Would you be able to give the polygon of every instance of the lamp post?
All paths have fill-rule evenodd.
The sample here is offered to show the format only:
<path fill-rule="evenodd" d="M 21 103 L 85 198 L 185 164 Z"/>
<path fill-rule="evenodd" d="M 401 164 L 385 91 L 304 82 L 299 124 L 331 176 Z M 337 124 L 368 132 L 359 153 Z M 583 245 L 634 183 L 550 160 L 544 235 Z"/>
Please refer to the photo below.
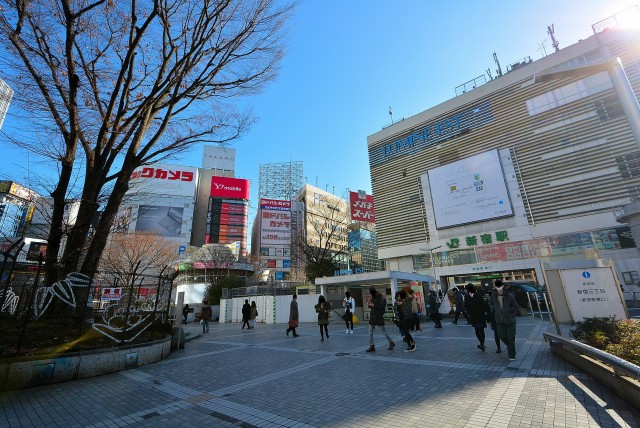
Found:
<path fill-rule="evenodd" d="M 436 285 L 438 285 L 436 273 L 436 269 L 434 261 L 433 252 L 433 251 L 438 249 L 442 247 L 442 245 L 438 245 L 440 246 L 429 248 L 419 248 L 419 251 L 425 251 L 423 252 L 429 251 L 430 255 L 430 260 L 433 273 L 433 280 Z"/>

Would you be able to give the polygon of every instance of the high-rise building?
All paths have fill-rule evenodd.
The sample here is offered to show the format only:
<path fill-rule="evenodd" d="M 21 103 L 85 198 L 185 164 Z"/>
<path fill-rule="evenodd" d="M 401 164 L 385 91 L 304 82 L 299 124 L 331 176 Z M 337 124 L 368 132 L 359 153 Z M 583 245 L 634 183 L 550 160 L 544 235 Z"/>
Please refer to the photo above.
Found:
<path fill-rule="evenodd" d="M 259 197 L 263 198 L 281 200 L 292 200 L 303 184 L 303 161 L 292 161 L 290 162 L 261 164 L 259 174 Z"/>
<path fill-rule="evenodd" d="M 5 118 L 14 92 L 4 81 L 0 79 L 0 130 Z"/>
<path fill-rule="evenodd" d="M 40 196 L 31 190 L 15 182 L 4 180 L 0 182 L 0 239 L 13 238 L 19 238 L 25 236 L 35 208 L 35 202 Z"/>
<path fill-rule="evenodd" d="M 624 288 L 637 291 L 640 265 L 635 242 L 628 226 L 617 221 L 620 208 L 640 198 L 640 108 L 637 100 L 640 93 L 640 31 L 612 28 L 599 32 L 600 26 L 594 25 L 594 35 L 536 61 L 524 60 L 508 66 L 506 72 L 478 87 L 464 87 L 455 98 L 387 127 L 368 137 L 369 162 L 376 206 L 376 221 L 379 257 L 390 261 L 391 270 L 435 272 L 444 284 L 487 283 L 494 278 L 544 280 L 540 262 L 594 259 L 612 259 Z"/>

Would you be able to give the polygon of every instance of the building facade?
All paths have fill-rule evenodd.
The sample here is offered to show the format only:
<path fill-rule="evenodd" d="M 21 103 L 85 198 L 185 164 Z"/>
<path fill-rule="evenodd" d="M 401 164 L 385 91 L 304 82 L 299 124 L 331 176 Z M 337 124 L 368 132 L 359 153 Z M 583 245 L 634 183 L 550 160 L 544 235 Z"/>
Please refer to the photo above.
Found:
<path fill-rule="evenodd" d="M 636 245 L 627 225 L 617 222 L 616 211 L 638 198 L 640 191 L 640 112 L 637 99 L 640 92 L 640 32 L 610 28 L 537 61 L 518 64 L 505 74 L 430 109 L 394 124 L 368 137 L 368 150 L 373 192 L 376 203 L 376 224 L 380 258 L 388 260 L 392 270 L 434 273 L 445 286 L 470 282 L 484 283 L 493 278 L 543 280 L 542 262 L 593 259 L 613 259 L 621 285 L 636 292 L 640 267 Z"/>

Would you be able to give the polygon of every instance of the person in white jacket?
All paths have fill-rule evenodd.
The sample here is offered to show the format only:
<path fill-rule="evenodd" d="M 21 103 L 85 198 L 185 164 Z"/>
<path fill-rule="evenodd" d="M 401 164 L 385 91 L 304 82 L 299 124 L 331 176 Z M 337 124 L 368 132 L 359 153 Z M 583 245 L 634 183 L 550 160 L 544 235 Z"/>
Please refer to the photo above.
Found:
<path fill-rule="evenodd" d="M 345 314 L 343 316 L 344 321 L 345 319 L 347 329 L 345 333 L 348 334 L 353 334 L 353 314 L 355 311 L 355 300 L 351 297 L 349 292 L 347 291 L 343 300 L 343 306 L 345 310 Z"/>

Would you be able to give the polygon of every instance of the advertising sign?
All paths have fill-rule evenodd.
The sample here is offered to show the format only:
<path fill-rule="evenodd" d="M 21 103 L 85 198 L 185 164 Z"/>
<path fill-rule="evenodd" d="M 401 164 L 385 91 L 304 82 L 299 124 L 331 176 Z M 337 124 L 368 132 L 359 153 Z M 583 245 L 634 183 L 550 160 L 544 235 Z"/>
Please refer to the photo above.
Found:
<path fill-rule="evenodd" d="M 8 193 L 30 201 L 35 199 L 37 195 L 36 193 L 22 186 L 15 182 L 6 180 L 2 180 L 0 183 L 0 193 Z"/>
<path fill-rule="evenodd" d="M 271 199 L 261 198 L 259 204 L 261 209 L 282 210 L 291 211 L 291 201 L 287 200 L 277 200 Z"/>
<path fill-rule="evenodd" d="M 249 200 L 249 191 L 250 187 L 249 180 L 229 177 L 213 176 L 211 180 L 211 184 L 210 197 L 217 197 L 234 199 Z"/>
<path fill-rule="evenodd" d="M 179 237 L 182 223 L 184 208 L 180 208 L 163 206 L 157 206 L 141 205 L 139 208 L 135 231 L 142 232 L 150 232 L 156 235 L 166 237 Z"/>
<path fill-rule="evenodd" d="M 539 257 L 547 257 L 551 255 L 551 250 L 547 238 L 539 238 L 539 239 L 511 242 L 500 244 L 479 246 L 475 248 L 476 256 L 477 263 L 495 261 L 516 260 Z"/>
<path fill-rule="evenodd" d="M 120 300 L 122 293 L 122 289 L 120 288 L 103 288 L 102 295 L 102 299 L 103 301 L 108 300 Z"/>
<path fill-rule="evenodd" d="M 510 201 L 497 149 L 487 152 L 429 170 L 422 178 L 428 177 L 429 186 L 437 230 L 454 226 L 513 215 L 513 211 Z"/>
<path fill-rule="evenodd" d="M 197 169 L 192 167 L 160 164 L 153 164 L 155 165 L 141 167 L 135 170 L 132 174 L 130 180 L 130 188 L 127 194 L 146 195 L 164 195 L 188 197 L 194 197 L 196 188 L 196 179 Z"/>
<path fill-rule="evenodd" d="M 618 320 L 626 318 L 626 313 L 621 301 L 616 282 L 611 269 L 607 267 L 596 267 L 596 268 L 560 270 L 560 274 L 573 320 L 577 322 L 590 317 L 614 317 Z"/>
<path fill-rule="evenodd" d="M 262 210 L 261 217 L 261 245 L 265 246 L 274 245 L 279 245 L 286 246 L 290 245 L 291 237 L 291 213 L 286 211 L 270 210 Z"/>
<path fill-rule="evenodd" d="M 362 191 L 356 192 L 349 192 L 350 196 L 350 205 L 351 219 L 356 221 L 369 222 L 375 223 L 374 203 L 372 195 L 369 195 Z"/>
<path fill-rule="evenodd" d="M 218 197 L 211 197 L 209 204 L 209 211 L 207 215 L 207 232 L 205 239 L 205 243 L 235 244 L 239 242 L 239 247 L 238 254 L 244 255 L 246 251 L 246 242 L 248 218 L 248 203 L 246 200 L 234 199 L 225 199 Z"/>
<path fill-rule="evenodd" d="M 231 171 L 235 170 L 236 149 L 232 148 L 215 146 L 206 146 L 205 144 L 203 152 L 203 158 L 202 162 L 203 168 L 212 169 L 231 170 Z"/>
<path fill-rule="evenodd" d="M 43 262 L 46 256 L 47 246 L 47 242 L 30 242 L 26 257 L 27 261 L 38 261 L 42 258 Z"/>

